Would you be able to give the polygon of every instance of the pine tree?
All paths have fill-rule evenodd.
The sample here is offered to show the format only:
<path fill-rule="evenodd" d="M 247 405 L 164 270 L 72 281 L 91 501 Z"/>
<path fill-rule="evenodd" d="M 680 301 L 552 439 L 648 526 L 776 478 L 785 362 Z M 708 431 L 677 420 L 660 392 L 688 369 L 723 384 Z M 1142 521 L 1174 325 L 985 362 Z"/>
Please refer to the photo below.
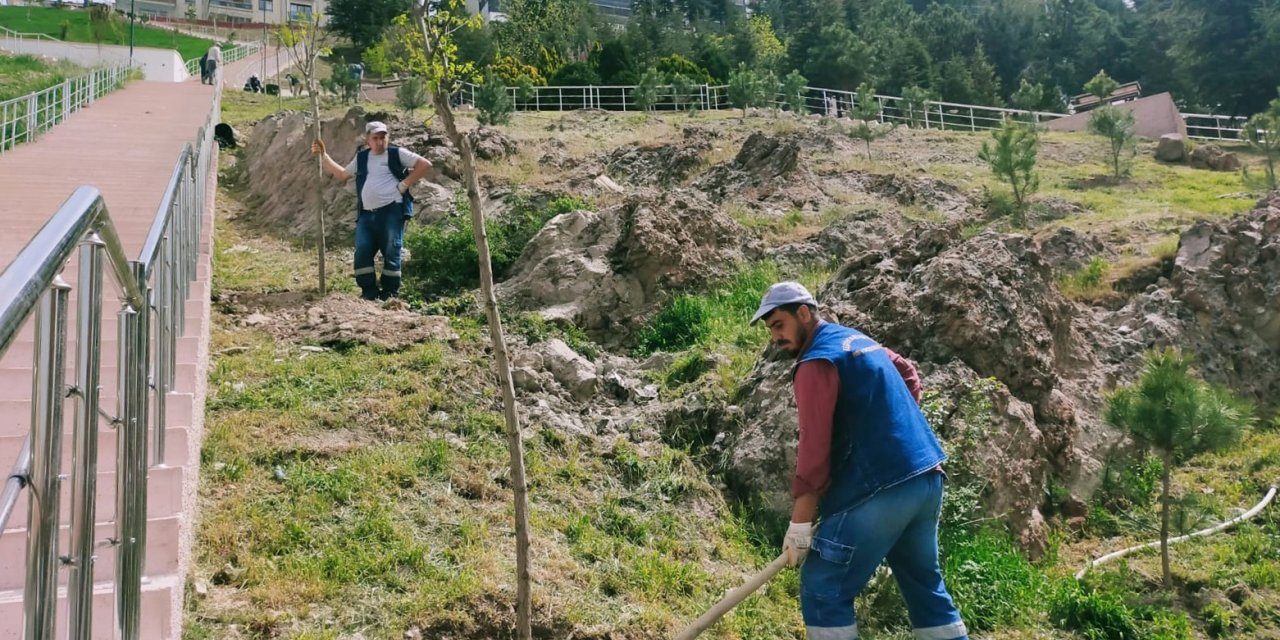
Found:
<path fill-rule="evenodd" d="M 497 125 L 509 123 L 514 106 L 506 87 L 497 74 L 490 72 L 484 81 L 476 91 L 475 96 L 476 107 L 479 112 L 477 118 L 478 122 L 483 125 Z"/>
<path fill-rule="evenodd" d="M 978 157 L 988 163 L 993 173 L 1011 186 L 1015 203 L 1013 224 L 1021 228 L 1026 225 L 1025 214 L 1028 196 L 1038 188 L 1039 182 L 1035 168 L 1038 152 L 1038 139 L 1034 130 L 1024 125 L 1011 120 L 1006 120 L 1000 129 L 993 130 L 992 135 L 994 144 L 983 143 Z"/>
<path fill-rule="evenodd" d="M 1171 472 L 1176 465 L 1199 453 L 1224 449 L 1238 441 L 1254 423 L 1253 408 L 1249 403 L 1220 388 L 1210 386 L 1192 375 L 1190 359 L 1172 349 L 1149 353 L 1141 378 L 1135 385 L 1118 390 L 1107 398 L 1105 416 L 1107 422 L 1128 432 L 1139 444 L 1153 448 L 1162 461 L 1161 518 L 1160 540 L 1163 583 L 1166 589 L 1172 587 L 1168 546 L 1171 491 Z"/>

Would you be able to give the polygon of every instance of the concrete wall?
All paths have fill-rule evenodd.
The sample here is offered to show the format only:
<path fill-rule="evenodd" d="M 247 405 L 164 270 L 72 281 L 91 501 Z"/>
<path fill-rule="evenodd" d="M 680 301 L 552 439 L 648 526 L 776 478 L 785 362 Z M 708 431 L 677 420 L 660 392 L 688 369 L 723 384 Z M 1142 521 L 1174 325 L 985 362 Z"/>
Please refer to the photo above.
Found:
<path fill-rule="evenodd" d="M 104 66 L 126 63 L 130 60 L 128 45 L 103 45 L 63 42 L 39 39 L 0 37 L 0 48 L 16 54 L 38 55 L 67 60 L 86 67 Z M 148 81 L 179 82 L 186 80 L 188 76 L 181 56 L 174 50 L 134 47 L 133 58 L 135 65 L 143 70 Z"/>

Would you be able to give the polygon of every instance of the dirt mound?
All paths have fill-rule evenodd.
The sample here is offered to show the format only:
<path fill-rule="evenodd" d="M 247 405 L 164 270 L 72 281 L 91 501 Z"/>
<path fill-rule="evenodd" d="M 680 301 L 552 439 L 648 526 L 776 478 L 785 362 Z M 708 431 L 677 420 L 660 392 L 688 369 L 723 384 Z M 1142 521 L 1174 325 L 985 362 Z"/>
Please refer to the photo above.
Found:
<path fill-rule="evenodd" d="M 948 183 L 928 177 L 910 177 L 898 174 L 879 174 L 865 173 L 858 176 L 863 190 L 892 200 L 903 206 L 921 206 L 942 214 L 949 219 L 966 215 L 971 205 L 968 197 L 956 187 Z"/>
<path fill-rule="evenodd" d="M 968 464 L 989 486 L 988 507 L 1006 518 L 1032 550 L 1044 543 L 1038 508 L 1050 471 L 1074 477 L 1101 446 L 1115 439 L 1100 423 L 1095 399 L 1104 381 L 1073 305 L 1058 293 L 1052 270 L 1030 238 L 986 233 L 964 240 L 959 225 L 922 227 L 880 250 L 868 251 L 847 262 L 818 294 L 828 316 L 847 325 L 858 327 L 889 346 L 919 360 L 930 377 L 929 390 L 940 392 L 940 402 L 960 405 L 979 378 L 994 378 L 998 383 L 981 392 L 998 414 L 979 437 L 985 455 Z M 778 363 L 765 359 L 744 386 L 741 427 L 727 435 L 724 452 L 735 483 L 767 492 L 779 489 L 771 475 L 791 466 L 789 447 L 777 443 L 795 439 L 795 425 L 788 381 L 790 362 Z M 1097 437 L 1078 439 L 1080 430 L 1100 431 Z"/>
<path fill-rule="evenodd" d="M 407 306 L 397 301 L 382 303 L 361 300 L 344 294 L 332 294 L 322 300 L 291 306 L 268 305 L 263 309 L 241 317 L 241 325 L 260 327 L 283 341 L 343 347 L 355 344 L 368 344 L 394 351 L 427 341 L 455 341 L 457 336 L 450 327 L 448 318 L 443 316 L 427 316 L 409 310 Z M 253 305 L 248 301 L 241 301 L 238 306 Z"/>
<path fill-rule="evenodd" d="M 783 178 L 796 171 L 799 162 L 801 146 L 797 137 L 770 136 L 756 131 L 745 141 L 734 159 L 711 168 L 694 186 L 707 193 L 714 201 L 720 201 L 749 187 L 766 193 L 784 182 Z"/>
<path fill-rule="evenodd" d="M 1128 345 L 1141 347 L 1176 346 L 1195 354 L 1198 369 L 1212 382 L 1227 385 L 1274 410 L 1280 402 L 1280 310 L 1280 217 L 1280 194 L 1275 194 L 1252 211 L 1222 222 L 1199 222 L 1183 233 L 1167 280 L 1136 297 L 1107 320 L 1125 337 Z"/>
<path fill-rule="evenodd" d="M 285 112 L 265 118 L 254 128 L 245 152 L 243 166 L 250 194 L 248 209 L 240 219 L 255 228 L 292 241 L 314 243 L 319 229 L 318 210 L 324 210 L 326 240 L 332 243 L 349 245 L 352 241 L 356 217 L 354 181 L 339 182 L 326 173 L 320 174 L 310 150 L 310 117 L 300 112 Z M 329 155 L 340 163 L 346 163 L 359 150 L 366 122 L 375 117 L 356 106 L 342 117 L 323 121 L 322 128 Z M 452 149 L 427 144 L 423 140 L 440 140 L 425 133 L 411 134 L 394 120 L 388 123 L 392 129 L 392 141 L 424 155 L 448 175 L 451 166 L 449 158 L 457 156 Z M 452 192 L 438 185 L 425 184 L 414 188 L 418 212 L 429 219 L 453 206 Z M 424 153 L 424 147 L 439 149 Z"/>
<path fill-rule="evenodd" d="M 501 297 L 552 319 L 566 319 L 575 323 L 605 345 L 616 345 L 641 323 L 643 316 L 675 291 L 702 284 L 725 272 L 743 256 L 744 229 L 701 198 L 695 191 L 677 190 L 660 193 L 649 191 L 629 196 L 624 203 L 599 212 L 580 210 L 555 217 L 531 240 L 512 269 L 513 275 L 497 288 Z"/>
<path fill-rule="evenodd" d="M 679 183 L 689 176 L 691 172 L 702 164 L 703 153 L 710 148 L 710 143 L 704 140 L 695 140 L 691 144 L 631 145 L 616 149 L 604 156 L 603 163 L 610 177 L 632 185 L 661 187 Z"/>
<path fill-rule="evenodd" d="M 518 150 L 518 145 L 515 140 L 493 128 L 481 126 L 467 132 L 467 136 L 476 157 L 482 160 L 496 160 L 516 154 Z"/>

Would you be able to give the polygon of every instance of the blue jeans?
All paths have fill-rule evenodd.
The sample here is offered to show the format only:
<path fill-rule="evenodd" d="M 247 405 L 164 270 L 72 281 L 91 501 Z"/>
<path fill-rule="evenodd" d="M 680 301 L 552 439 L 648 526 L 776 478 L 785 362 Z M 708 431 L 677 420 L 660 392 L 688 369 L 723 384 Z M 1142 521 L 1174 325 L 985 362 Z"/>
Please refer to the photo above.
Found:
<path fill-rule="evenodd" d="M 374 210 L 359 210 L 355 233 L 354 274 L 363 298 L 367 300 L 391 298 L 397 296 L 401 282 L 401 254 L 405 221 L 403 205 L 399 203 L 392 203 Z M 374 255 L 381 252 L 383 265 L 380 287 L 374 267 Z"/>
<path fill-rule="evenodd" d="M 821 520 L 814 534 L 812 545 L 800 572 L 800 602 L 809 640 L 855 640 L 858 636 L 853 602 L 864 588 L 882 560 L 887 560 L 904 598 L 916 638 L 922 640 L 967 640 L 967 631 L 944 584 L 939 565 L 937 531 L 943 488 L 943 476 L 932 470 L 884 490 L 849 510 Z"/>

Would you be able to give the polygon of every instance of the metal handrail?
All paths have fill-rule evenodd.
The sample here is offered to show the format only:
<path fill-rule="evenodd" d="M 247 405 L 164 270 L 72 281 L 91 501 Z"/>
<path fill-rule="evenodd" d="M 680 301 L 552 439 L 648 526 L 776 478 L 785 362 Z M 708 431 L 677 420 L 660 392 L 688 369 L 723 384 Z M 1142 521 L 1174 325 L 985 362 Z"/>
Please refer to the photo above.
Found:
<path fill-rule="evenodd" d="M 57 85 L 16 98 L 0 102 L 0 154 L 22 142 L 33 142 L 39 135 L 64 121 L 73 113 L 111 92 L 126 85 L 130 68 L 126 63 L 98 69 L 77 77 L 68 79 Z"/>
<path fill-rule="evenodd" d="M 117 555 L 114 583 L 116 638 L 138 640 L 141 628 L 141 600 L 147 536 L 147 467 L 164 465 L 165 398 L 174 386 L 176 339 L 183 331 L 184 307 L 196 270 L 208 178 L 212 169 L 214 120 L 221 106 L 217 90 L 210 111 L 193 144 L 186 144 L 176 161 L 168 186 L 136 260 L 128 258 L 100 193 L 92 187 L 78 187 L 0 276 L 0 357 L 7 351 L 28 318 L 34 317 L 36 330 L 31 430 L 0 495 L 0 535 L 24 489 L 28 489 L 26 584 L 24 591 L 24 638 L 42 640 L 55 638 L 59 569 L 67 566 L 67 638 L 88 640 L 92 632 L 95 552 L 103 543 L 95 539 L 98 422 L 105 416 L 118 430 L 116 477 L 116 532 L 106 543 Z M 107 415 L 99 406 L 103 275 L 109 272 L 120 285 L 118 380 L 115 416 Z M 72 470 L 66 478 L 71 486 L 70 537 L 66 554 L 59 553 L 63 408 L 68 400 L 74 407 Z M 59 275 L 77 247 L 79 251 L 78 308 L 74 383 L 65 384 L 70 288 Z"/>
<path fill-rule="evenodd" d="M 260 43 L 250 43 L 248 44 L 240 44 L 223 51 L 223 64 L 228 64 L 235 62 L 255 53 L 261 47 Z M 183 62 L 189 76 L 193 76 L 199 73 L 199 66 L 200 58 L 192 58 Z"/>
<path fill-rule="evenodd" d="M 20 32 L 6 27 L 0 26 L 0 37 L 12 37 L 20 40 L 25 39 L 47 40 L 53 42 L 61 43 L 66 41 L 41 33 L 36 33 Z"/>

